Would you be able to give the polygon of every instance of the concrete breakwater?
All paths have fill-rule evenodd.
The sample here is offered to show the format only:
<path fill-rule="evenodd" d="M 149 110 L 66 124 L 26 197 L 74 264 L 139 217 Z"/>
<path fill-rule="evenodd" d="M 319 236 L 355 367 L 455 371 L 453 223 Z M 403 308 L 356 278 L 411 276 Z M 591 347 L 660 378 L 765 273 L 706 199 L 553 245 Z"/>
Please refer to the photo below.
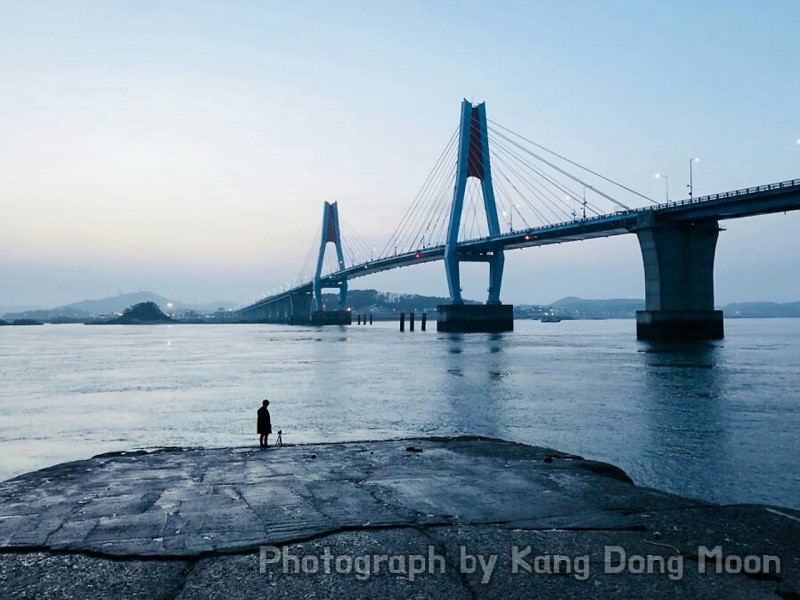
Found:
<path fill-rule="evenodd" d="M 0 587 L 16 597 L 138 596 L 156 598 L 337 596 L 342 597 L 561 597 L 654 596 L 677 597 L 796 597 L 800 590 L 800 513 L 787 509 L 754 505 L 719 506 L 637 486 L 619 468 L 552 450 L 486 438 L 458 437 L 288 446 L 277 448 L 170 449 L 110 454 L 55 466 L 0 483 Z"/>

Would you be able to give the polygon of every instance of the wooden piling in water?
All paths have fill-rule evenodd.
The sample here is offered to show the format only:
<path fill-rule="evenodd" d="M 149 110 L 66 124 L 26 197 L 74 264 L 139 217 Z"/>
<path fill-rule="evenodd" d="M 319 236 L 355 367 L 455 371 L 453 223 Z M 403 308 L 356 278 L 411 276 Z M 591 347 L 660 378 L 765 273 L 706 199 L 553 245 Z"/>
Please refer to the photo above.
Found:
<path fill-rule="evenodd" d="M 414 332 L 415 328 L 415 312 L 411 311 L 409 317 L 410 322 L 409 323 L 411 332 Z"/>
<path fill-rule="evenodd" d="M 400 331 L 403 332 L 405 331 L 405 312 L 401 312 L 400 315 Z"/>
<path fill-rule="evenodd" d="M 423 332 L 426 331 L 427 317 L 427 313 L 423 311 L 421 319 L 421 329 Z"/>

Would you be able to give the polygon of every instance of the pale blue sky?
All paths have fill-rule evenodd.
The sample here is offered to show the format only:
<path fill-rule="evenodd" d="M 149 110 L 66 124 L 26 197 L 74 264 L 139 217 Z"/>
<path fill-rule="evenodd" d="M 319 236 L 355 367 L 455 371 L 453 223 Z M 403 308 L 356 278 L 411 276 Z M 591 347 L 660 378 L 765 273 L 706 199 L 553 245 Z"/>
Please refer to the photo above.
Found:
<path fill-rule="evenodd" d="M 296 277 L 318 227 L 323 200 L 339 200 L 341 214 L 365 238 L 376 243 L 389 237 L 456 126 L 461 97 L 487 102 L 488 117 L 656 198 L 663 198 L 663 182 L 652 178 L 657 170 L 669 175 L 673 199 L 684 194 L 690 156 L 702 157 L 695 171 L 695 192 L 701 194 L 800 177 L 799 2 L 792 2 L 370 2 L 13 2 L 0 3 L 0 305 L 51 305 L 142 288 L 185 301 L 246 300 Z M 516 303 L 549 302 L 567 294 L 588 297 L 643 297 L 643 272 L 635 236 L 624 237 L 509 253 L 502 299 Z M 800 299 L 800 213 L 725 222 L 717 251 L 717 301 Z M 359 279 L 357 286 L 445 295 L 447 287 L 441 263 Z M 485 296 L 485 270 L 472 264 L 464 285 L 467 297 Z"/>

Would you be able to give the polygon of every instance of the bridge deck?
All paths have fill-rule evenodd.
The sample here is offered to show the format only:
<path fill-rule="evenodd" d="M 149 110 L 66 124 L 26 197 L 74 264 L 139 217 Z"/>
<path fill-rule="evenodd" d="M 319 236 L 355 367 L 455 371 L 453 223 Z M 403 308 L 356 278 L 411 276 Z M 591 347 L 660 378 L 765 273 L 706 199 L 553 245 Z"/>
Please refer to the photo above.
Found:
<path fill-rule="evenodd" d="M 470 254 L 488 252 L 503 249 L 514 249 L 583 240 L 632 233 L 640 216 L 648 212 L 657 214 L 662 219 L 677 222 L 715 219 L 719 220 L 782 212 L 800 209 L 800 178 L 787 181 L 704 196 L 692 199 L 629 210 L 624 210 L 609 214 L 506 233 L 500 236 L 461 241 L 458 246 L 459 253 Z M 445 245 L 437 245 L 365 262 L 328 275 L 324 278 L 327 283 L 337 283 L 392 269 L 415 265 L 443 259 Z M 295 294 L 306 293 L 312 291 L 312 283 L 308 282 L 274 295 L 267 297 L 239 310 L 240 314 L 283 300 Z"/>

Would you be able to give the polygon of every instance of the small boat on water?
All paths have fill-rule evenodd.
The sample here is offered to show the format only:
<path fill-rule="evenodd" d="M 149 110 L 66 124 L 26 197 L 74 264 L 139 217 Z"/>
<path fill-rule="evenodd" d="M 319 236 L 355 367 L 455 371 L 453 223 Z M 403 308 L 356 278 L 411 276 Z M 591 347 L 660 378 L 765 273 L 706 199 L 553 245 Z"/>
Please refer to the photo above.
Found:
<path fill-rule="evenodd" d="M 556 323 L 562 321 L 562 317 L 552 314 L 544 314 L 540 317 L 540 321 L 544 323 Z"/>

